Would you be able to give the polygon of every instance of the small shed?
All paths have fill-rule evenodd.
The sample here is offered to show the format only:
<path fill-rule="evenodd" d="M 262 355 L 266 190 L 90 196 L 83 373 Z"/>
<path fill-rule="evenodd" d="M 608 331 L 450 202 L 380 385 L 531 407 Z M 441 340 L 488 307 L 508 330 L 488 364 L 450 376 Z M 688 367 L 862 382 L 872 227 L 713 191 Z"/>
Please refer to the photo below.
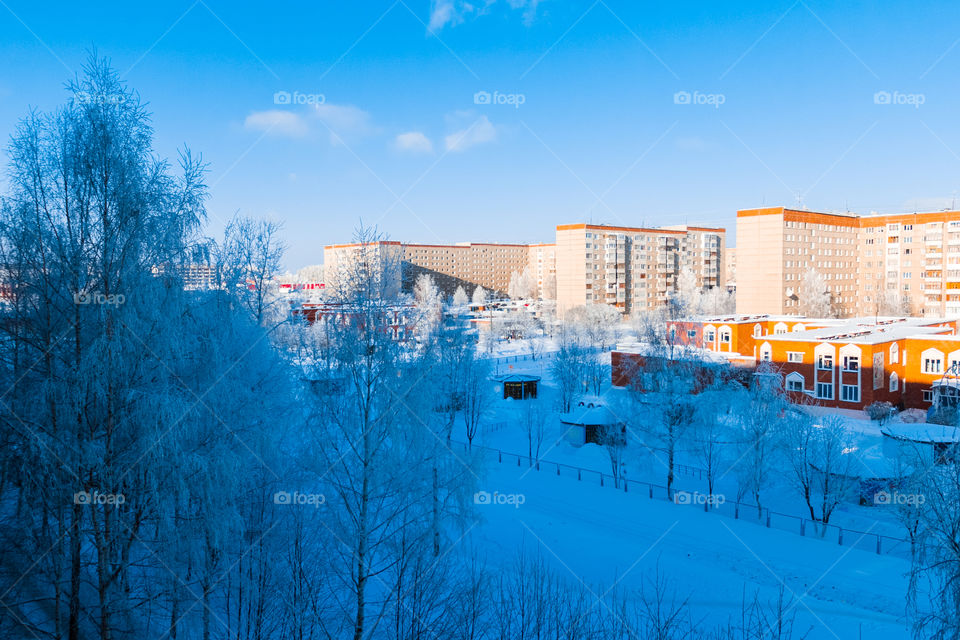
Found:
<path fill-rule="evenodd" d="M 625 423 L 621 420 L 606 406 L 598 400 L 585 399 L 579 401 L 570 412 L 561 414 L 560 419 L 561 423 L 567 427 L 567 436 L 571 443 L 578 446 L 588 443 L 594 443 L 599 444 L 599 436 L 602 431 L 611 427 L 619 428 L 622 432 L 625 428 Z"/>
<path fill-rule="evenodd" d="M 511 398 L 519 400 L 532 399 L 537 399 L 538 384 L 541 379 L 540 376 L 525 374 L 510 373 L 493 377 L 502 387 L 504 399 Z"/>
<path fill-rule="evenodd" d="M 957 454 L 960 449 L 960 428 L 930 423 L 910 424 L 887 424 L 881 430 L 884 440 L 884 449 L 888 457 L 895 458 L 902 455 L 908 459 L 917 457 L 924 461 L 939 464 L 949 464 L 957 461 Z"/>

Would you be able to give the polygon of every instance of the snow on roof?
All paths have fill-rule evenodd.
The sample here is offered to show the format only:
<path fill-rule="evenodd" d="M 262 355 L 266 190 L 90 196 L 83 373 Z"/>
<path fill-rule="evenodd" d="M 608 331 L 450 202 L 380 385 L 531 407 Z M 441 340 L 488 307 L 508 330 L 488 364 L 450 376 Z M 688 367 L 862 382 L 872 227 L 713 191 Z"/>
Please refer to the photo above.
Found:
<path fill-rule="evenodd" d="M 881 433 L 885 436 L 899 440 L 921 443 L 938 444 L 947 444 L 960 443 L 960 429 L 954 427 L 929 423 L 921 424 L 890 424 L 881 429 Z"/>
<path fill-rule="evenodd" d="M 763 336 L 763 340 L 799 341 L 840 342 L 858 344 L 878 344 L 906 338 L 955 339 L 960 338 L 952 335 L 953 327 L 935 326 L 931 320 L 920 318 L 905 318 L 889 321 L 880 321 L 857 319 L 850 319 L 841 325 L 784 334 Z M 938 320 L 938 324 L 949 320 Z"/>
<path fill-rule="evenodd" d="M 509 374 L 505 374 L 494 376 L 492 379 L 498 382 L 504 383 L 505 382 L 525 382 L 540 381 L 542 376 L 527 374 L 511 373 Z"/>
<path fill-rule="evenodd" d="M 585 426 L 615 425 L 623 422 L 606 406 L 591 400 L 582 400 L 568 413 L 560 414 L 561 423 Z"/>
<path fill-rule="evenodd" d="M 742 357 L 740 353 L 720 352 L 685 345 L 676 345 L 673 350 L 673 360 L 695 359 L 717 362 L 725 362 L 732 358 Z M 628 353 L 642 355 L 651 355 L 663 358 L 670 349 L 661 345 L 653 346 L 647 343 L 633 341 L 617 343 L 615 351 L 622 353 Z"/>

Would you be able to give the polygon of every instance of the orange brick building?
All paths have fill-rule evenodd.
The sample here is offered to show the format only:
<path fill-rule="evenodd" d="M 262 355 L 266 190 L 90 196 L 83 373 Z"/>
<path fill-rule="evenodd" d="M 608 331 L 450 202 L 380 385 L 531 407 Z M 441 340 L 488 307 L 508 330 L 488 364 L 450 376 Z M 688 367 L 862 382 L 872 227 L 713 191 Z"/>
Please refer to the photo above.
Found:
<path fill-rule="evenodd" d="M 784 388 L 795 401 L 836 408 L 861 409 L 875 401 L 886 401 L 901 408 L 930 408 L 933 398 L 933 387 L 953 363 L 960 362 L 960 319 L 893 318 L 872 320 L 827 320 L 790 317 L 751 316 L 732 316 L 672 322 L 669 330 L 677 342 L 710 351 L 727 358 L 731 365 L 754 367 L 768 361 L 780 377 Z M 625 358 L 640 359 L 640 354 L 615 353 L 615 361 L 622 362 Z M 614 384 L 627 384 L 620 365 Z"/>

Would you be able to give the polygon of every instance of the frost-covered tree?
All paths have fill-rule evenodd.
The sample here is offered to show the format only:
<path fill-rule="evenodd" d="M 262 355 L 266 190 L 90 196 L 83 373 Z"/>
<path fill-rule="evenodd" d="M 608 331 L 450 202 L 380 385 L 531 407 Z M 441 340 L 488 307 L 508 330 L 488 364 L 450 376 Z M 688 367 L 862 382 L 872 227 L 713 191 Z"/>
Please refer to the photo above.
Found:
<path fill-rule="evenodd" d="M 459 285 L 452 296 L 452 306 L 457 309 L 463 309 L 470 301 L 462 285 Z"/>
<path fill-rule="evenodd" d="M 800 313 L 808 317 L 819 318 L 826 318 L 833 316 L 833 308 L 832 297 L 825 279 L 817 270 L 811 267 L 802 274 L 797 293 Z"/>
<path fill-rule="evenodd" d="M 473 305 L 484 306 L 488 303 L 489 297 L 488 293 L 483 287 L 479 286 L 474 289 L 471 300 Z"/>
<path fill-rule="evenodd" d="M 588 370 L 590 363 L 589 359 L 592 354 L 588 348 L 583 344 L 580 336 L 574 328 L 567 323 L 563 323 L 560 327 L 556 339 L 558 349 L 554 355 L 550 368 L 558 389 L 558 399 L 559 409 L 563 412 L 570 412 L 576 397 L 586 391 Z"/>
<path fill-rule="evenodd" d="M 413 291 L 417 317 L 414 321 L 415 335 L 422 344 L 427 344 L 438 338 L 443 316 L 442 301 L 442 295 L 429 274 L 421 274 L 416 280 Z"/>
<path fill-rule="evenodd" d="M 849 497 L 856 481 L 851 471 L 853 456 L 848 450 L 846 431 L 842 419 L 837 416 L 828 416 L 818 420 L 790 413 L 780 421 L 779 437 L 784 447 L 785 458 L 792 473 L 795 485 L 803 499 L 811 519 L 822 524 L 821 535 L 825 535 L 831 515 L 843 500 Z"/>
<path fill-rule="evenodd" d="M 785 395 L 779 375 L 762 367 L 754 376 L 748 392 L 739 397 L 739 431 L 736 435 L 735 460 L 732 470 L 735 474 L 738 482 L 737 495 L 738 503 L 748 496 L 752 497 L 757 508 L 758 518 L 763 514 L 762 497 L 774 468 L 776 449 L 779 439 L 778 429 L 782 424 L 783 415 L 789 410 L 789 402 Z"/>
<path fill-rule="evenodd" d="M 536 280 L 528 267 L 526 267 L 520 272 L 512 272 L 508 288 L 508 294 L 511 299 L 515 300 L 537 298 L 537 285 Z"/>

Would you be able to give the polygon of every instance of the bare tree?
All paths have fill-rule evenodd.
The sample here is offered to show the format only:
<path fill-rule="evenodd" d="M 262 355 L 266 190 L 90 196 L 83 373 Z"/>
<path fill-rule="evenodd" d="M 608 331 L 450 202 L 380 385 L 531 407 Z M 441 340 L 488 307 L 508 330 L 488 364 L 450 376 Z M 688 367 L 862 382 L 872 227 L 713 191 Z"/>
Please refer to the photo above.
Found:
<path fill-rule="evenodd" d="M 798 490 L 802 496 L 812 520 L 822 523 L 821 535 L 825 535 L 831 515 L 839 504 L 848 497 L 856 482 L 852 472 L 852 456 L 847 452 L 846 433 L 842 419 L 837 416 L 829 416 L 815 421 L 803 416 L 792 414 L 782 421 L 780 436 L 784 444 L 785 452 Z"/>

